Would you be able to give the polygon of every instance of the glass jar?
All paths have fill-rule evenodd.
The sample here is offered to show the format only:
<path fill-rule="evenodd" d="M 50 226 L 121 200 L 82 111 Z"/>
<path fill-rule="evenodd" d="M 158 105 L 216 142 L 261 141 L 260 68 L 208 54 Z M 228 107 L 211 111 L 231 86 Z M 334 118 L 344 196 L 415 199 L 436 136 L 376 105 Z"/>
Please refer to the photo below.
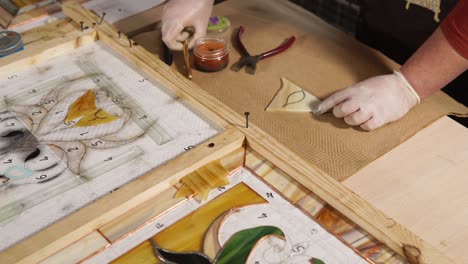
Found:
<path fill-rule="evenodd" d="M 226 40 L 219 38 L 215 38 L 207 37 L 205 38 L 201 38 L 196 41 L 193 51 L 194 57 L 194 64 L 196 68 L 202 71 L 209 72 L 214 72 L 219 71 L 223 69 L 228 65 L 229 61 L 229 50 L 227 46 Z"/>

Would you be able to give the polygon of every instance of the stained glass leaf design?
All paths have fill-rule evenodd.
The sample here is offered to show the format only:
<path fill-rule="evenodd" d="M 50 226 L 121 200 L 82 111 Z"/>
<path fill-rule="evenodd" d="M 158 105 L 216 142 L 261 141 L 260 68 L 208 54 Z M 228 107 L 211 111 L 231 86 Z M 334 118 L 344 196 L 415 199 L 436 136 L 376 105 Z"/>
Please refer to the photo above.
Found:
<path fill-rule="evenodd" d="M 238 232 L 231 237 L 226 243 L 220 252 L 215 262 L 217 264 L 241 264 L 245 263 L 248 257 L 252 250 L 259 240 L 266 236 L 271 235 L 277 235 L 284 238 L 285 236 L 282 230 L 276 227 L 272 226 L 260 226 L 254 228 L 246 229 Z"/>
<path fill-rule="evenodd" d="M 310 263 L 313 264 L 324 264 L 326 263 L 321 260 L 316 258 L 312 258 L 311 260 L 310 258 Z"/>

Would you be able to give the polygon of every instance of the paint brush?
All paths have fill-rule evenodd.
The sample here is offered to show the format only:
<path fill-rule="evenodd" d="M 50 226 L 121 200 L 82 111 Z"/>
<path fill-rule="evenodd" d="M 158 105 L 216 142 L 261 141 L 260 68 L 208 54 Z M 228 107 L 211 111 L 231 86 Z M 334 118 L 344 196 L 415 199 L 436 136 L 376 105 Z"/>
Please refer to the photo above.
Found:
<path fill-rule="evenodd" d="M 189 52 L 188 45 L 189 39 L 187 38 L 183 43 L 183 52 L 185 64 L 187 77 L 188 79 L 192 80 L 192 72 L 190 63 Z"/>

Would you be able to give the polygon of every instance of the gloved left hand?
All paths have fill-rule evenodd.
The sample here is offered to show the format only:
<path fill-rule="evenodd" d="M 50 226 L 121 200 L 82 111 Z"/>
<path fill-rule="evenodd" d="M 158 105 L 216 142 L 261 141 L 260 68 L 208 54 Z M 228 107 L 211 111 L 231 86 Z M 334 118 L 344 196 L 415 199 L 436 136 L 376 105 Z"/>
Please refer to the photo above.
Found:
<path fill-rule="evenodd" d="M 189 43 L 189 48 L 193 47 L 194 43 L 197 39 L 205 36 L 209 19 L 211 13 L 214 0 L 170 0 L 164 7 L 162 19 L 162 39 L 171 50 L 182 50 L 183 46 L 182 42 L 189 37 L 189 33 L 184 31 L 184 28 L 191 28 L 194 30 L 194 34 Z"/>
<path fill-rule="evenodd" d="M 403 75 L 395 70 L 394 74 L 379 76 L 370 78 L 352 86 L 339 91 L 324 100 L 318 107 L 314 113 L 321 114 L 333 109 L 333 114 L 338 118 L 343 118 L 346 123 L 352 126 L 359 126 L 363 129 L 368 131 L 376 129 L 390 122 L 396 121 L 402 117 L 420 101 L 419 96 Z"/>

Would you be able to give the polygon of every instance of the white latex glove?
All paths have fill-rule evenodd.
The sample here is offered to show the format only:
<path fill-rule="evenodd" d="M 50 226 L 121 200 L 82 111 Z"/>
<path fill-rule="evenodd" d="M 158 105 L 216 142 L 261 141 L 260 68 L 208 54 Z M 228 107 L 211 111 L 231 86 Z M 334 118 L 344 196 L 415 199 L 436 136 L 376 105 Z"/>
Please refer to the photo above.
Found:
<path fill-rule="evenodd" d="M 189 37 L 188 33 L 183 31 L 183 29 L 189 27 L 194 30 L 194 34 L 189 43 L 189 48 L 193 47 L 194 43 L 197 39 L 205 36 L 209 19 L 213 6 L 214 0 L 170 0 L 164 7 L 162 19 L 162 39 L 171 50 L 182 50 L 183 46 L 182 42 Z"/>
<path fill-rule="evenodd" d="M 341 90 L 335 93 L 323 101 L 317 108 L 316 114 L 321 114 L 333 109 L 333 114 L 338 118 L 343 118 L 346 123 L 352 126 L 359 126 L 363 129 L 368 131 L 376 129 L 386 124 L 397 120 L 401 118 L 420 101 L 420 97 L 405 78 L 400 72 L 395 71 L 394 74 L 379 76 L 370 78 L 352 86 Z"/>

